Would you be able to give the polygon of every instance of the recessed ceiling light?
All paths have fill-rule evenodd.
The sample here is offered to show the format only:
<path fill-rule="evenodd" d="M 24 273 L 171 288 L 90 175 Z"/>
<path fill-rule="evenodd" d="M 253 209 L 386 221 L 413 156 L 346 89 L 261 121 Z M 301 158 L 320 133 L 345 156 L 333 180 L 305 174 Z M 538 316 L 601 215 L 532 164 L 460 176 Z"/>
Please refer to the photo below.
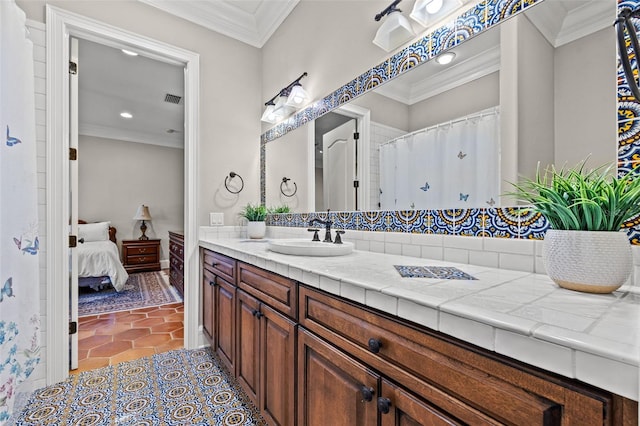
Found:
<path fill-rule="evenodd" d="M 127 119 L 130 119 L 134 116 L 130 113 L 128 112 L 122 112 L 121 111 L 120 116 Z"/>
<path fill-rule="evenodd" d="M 441 65 L 445 65 L 451 63 L 455 57 L 456 56 L 454 52 L 445 52 L 435 58 L 436 62 Z"/>
<path fill-rule="evenodd" d="M 132 56 L 138 56 L 138 53 L 125 49 L 121 49 L 121 51 L 127 55 Z"/>

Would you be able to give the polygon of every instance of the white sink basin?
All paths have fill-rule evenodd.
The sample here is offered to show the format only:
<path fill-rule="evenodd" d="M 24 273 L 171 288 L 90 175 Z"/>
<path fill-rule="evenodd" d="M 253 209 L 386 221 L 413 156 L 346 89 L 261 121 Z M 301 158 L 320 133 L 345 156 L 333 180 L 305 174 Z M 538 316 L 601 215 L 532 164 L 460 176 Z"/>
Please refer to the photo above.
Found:
<path fill-rule="evenodd" d="M 272 251 L 283 254 L 305 256 L 340 256 L 350 254 L 353 250 L 354 244 L 350 242 L 344 242 L 341 244 L 328 243 L 308 240 L 306 239 L 276 239 L 268 241 L 268 248 Z"/>

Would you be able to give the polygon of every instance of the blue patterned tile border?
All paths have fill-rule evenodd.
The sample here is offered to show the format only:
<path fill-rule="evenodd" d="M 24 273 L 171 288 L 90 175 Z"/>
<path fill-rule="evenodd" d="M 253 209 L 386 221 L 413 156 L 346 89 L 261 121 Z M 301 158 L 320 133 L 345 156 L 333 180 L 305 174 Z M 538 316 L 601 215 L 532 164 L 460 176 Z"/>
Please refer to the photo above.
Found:
<path fill-rule="evenodd" d="M 543 216 L 520 207 L 504 207 L 497 208 L 426 210 L 330 212 L 328 217 L 334 224 L 334 229 L 386 232 L 450 235 L 523 239 L 543 239 L 549 224 Z M 271 226 L 298 227 L 308 227 L 311 218 L 327 219 L 327 213 L 323 212 L 272 214 L 267 217 L 267 224 Z"/>
<path fill-rule="evenodd" d="M 618 175 L 626 173 L 635 169 L 640 163 L 640 102 L 631 95 L 628 83 L 626 79 L 620 63 L 619 64 L 617 75 L 617 102 L 618 124 Z M 640 218 L 634 218 L 623 225 L 632 244 L 636 245 L 640 245 Z M 635 9 L 640 6 L 640 0 L 618 0 L 618 11 L 625 7 Z M 633 22 L 636 29 L 640 29 L 640 20 L 634 18 Z M 630 40 L 627 34 L 626 39 L 626 45 L 631 48 Z M 631 60 L 635 62 L 637 58 L 629 51 Z"/>

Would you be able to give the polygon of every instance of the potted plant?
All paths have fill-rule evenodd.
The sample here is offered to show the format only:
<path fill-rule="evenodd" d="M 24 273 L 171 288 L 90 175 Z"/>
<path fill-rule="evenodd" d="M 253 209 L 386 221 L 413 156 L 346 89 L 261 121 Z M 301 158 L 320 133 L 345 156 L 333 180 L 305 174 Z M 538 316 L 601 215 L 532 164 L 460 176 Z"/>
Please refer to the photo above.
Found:
<path fill-rule="evenodd" d="M 285 205 L 280 205 L 282 206 L 278 206 L 271 208 L 270 213 L 277 214 L 283 214 L 290 213 L 291 211 L 289 206 Z"/>
<path fill-rule="evenodd" d="M 263 205 L 259 204 L 253 205 L 255 204 L 248 203 L 241 211 L 239 214 L 247 220 L 247 237 L 253 239 L 259 239 L 264 238 L 266 231 L 266 224 L 265 220 L 268 213 L 267 208 Z"/>
<path fill-rule="evenodd" d="M 573 290 L 594 293 L 610 293 L 626 282 L 632 272 L 632 256 L 630 243 L 625 232 L 620 232 L 622 224 L 640 214 L 640 175 L 634 170 L 616 179 L 612 166 L 602 166 L 590 171 L 585 170 L 586 159 L 574 168 L 557 170 L 552 167 L 541 174 L 539 166 L 534 179 L 525 179 L 514 186 L 516 190 L 513 194 L 520 200 L 531 204 L 531 209 L 540 213 L 549 221 L 550 228 L 545 235 L 543 249 L 543 258 L 548 275 L 561 287 Z"/>

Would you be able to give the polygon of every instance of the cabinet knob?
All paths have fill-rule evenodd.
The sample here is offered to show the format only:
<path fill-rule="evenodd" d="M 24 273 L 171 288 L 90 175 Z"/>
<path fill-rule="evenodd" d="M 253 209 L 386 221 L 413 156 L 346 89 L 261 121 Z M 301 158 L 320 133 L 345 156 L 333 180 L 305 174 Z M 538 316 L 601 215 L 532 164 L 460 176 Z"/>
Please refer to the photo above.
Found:
<path fill-rule="evenodd" d="M 217 277 L 214 277 L 213 280 L 209 281 L 209 285 L 212 286 L 216 286 L 217 284 Z"/>
<path fill-rule="evenodd" d="M 263 314 L 259 311 L 258 310 L 254 310 L 252 313 L 254 317 L 255 316 L 258 320 L 259 319 L 265 315 Z"/>
<path fill-rule="evenodd" d="M 390 399 L 382 397 L 379 397 L 377 401 L 378 411 L 382 414 L 388 414 L 390 411 L 391 403 Z"/>
<path fill-rule="evenodd" d="M 214 267 L 218 265 L 218 262 L 212 261 L 211 264 L 212 267 Z"/>
<path fill-rule="evenodd" d="M 368 346 L 371 353 L 377 354 L 380 350 L 382 346 L 382 344 L 379 339 L 371 338 L 368 341 Z"/>
<path fill-rule="evenodd" d="M 374 389 L 365 385 L 364 384 L 361 388 L 362 398 L 363 396 L 363 402 L 371 402 L 375 393 Z"/>

